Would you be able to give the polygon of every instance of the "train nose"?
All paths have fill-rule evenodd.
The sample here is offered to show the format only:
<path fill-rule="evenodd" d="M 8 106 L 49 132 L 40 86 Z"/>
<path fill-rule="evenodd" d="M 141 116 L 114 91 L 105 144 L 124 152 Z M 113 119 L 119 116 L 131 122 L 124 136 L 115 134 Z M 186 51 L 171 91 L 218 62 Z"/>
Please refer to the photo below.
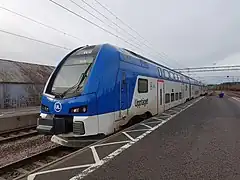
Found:
<path fill-rule="evenodd" d="M 41 114 L 40 118 L 38 118 L 38 123 L 37 128 L 36 128 L 39 134 L 53 134 L 51 135 L 63 134 L 68 133 L 73 131 L 73 116 L 60 116 L 58 115 L 52 116 Z"/>

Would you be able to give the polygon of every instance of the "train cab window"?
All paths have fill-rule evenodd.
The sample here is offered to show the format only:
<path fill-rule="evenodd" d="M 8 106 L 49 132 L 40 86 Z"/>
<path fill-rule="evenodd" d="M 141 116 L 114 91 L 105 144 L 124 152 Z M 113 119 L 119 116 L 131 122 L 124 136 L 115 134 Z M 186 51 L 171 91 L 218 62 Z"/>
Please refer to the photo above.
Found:
<path fill-rule="evenodd" d="M 164 77 L 169 78 L 169 72 L 166 70 L 164 70 Z"/>
<path fill-rule="evenodd" d="M 148 80 L 146 79 L 138 79 L 138 92 L 141 93 L 147 93 L 148 91 Z"/>
<path fill-rule="evenodd" d="M 166 105 L 168 103 L 170 103 L 170 95 L 171 94 L 167 93 L 165 95 L 165 101 Z"/>
<path fill-rule="evenodd" d="M 182 94 L 183 93 L 179 92 L 179 99 L 182 99 Z"/>
<path fill-rule="evenodd" d="M 162 77 L 162 72 L 161 68 L 158 68 L 158 72 L 160 77 Z"/>
<path fill-rule="evenodd" d="M 171 93 L 171 102 L 175 101 L 174 100 L 174 93 Z"/>
<path fill-rule="evenodd" d="M 174 79 L 174 76 L 172 72 L 169 72 L 171 80 L 172 79 Z"/>
<path fill-rule="evenodd" d="M 179 94 L 177 93 L 175 93 L 175 100 L 177 101 L 179 98 Z"/>

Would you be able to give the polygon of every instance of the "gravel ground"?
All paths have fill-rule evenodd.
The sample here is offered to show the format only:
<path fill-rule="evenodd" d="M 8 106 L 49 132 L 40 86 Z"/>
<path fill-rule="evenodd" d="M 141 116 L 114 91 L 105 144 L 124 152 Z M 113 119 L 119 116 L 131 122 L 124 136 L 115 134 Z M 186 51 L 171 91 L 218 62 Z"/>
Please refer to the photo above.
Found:
<path fill-rule="evenodd" d="M 28 157 L 37 153 L 44 150 L 49 149 L 52 147 L 56 146 L 55 144 L 50 141 L 51 136 L 48 136 L 38 135 L 36 136 L 31 137 L 24 139 L 22 139 L 15 141 L 3 144 L 0 147 L 0 167 L 12 162 Z"/>

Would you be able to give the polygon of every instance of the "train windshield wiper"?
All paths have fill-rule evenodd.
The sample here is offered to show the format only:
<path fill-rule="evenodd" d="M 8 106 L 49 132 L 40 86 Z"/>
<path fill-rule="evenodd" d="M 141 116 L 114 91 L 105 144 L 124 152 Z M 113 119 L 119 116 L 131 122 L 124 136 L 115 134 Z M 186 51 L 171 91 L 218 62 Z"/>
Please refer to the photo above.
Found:
<path fill-rule="evenodd" d="M 69 88 L 61 94 L 62 99 L 68 92 L 69 92 L 74 89 L 76 89 L 72 92 L 74 93 L 81 88 L 80 87 L 80 86 L 84 80 L 87 76 L 87 73 L 92 63 L 87 67 L 88 68 L 84 71 L 86 72 L 83 72 L 79 78 L 77 83 L 71 87 Z"/>

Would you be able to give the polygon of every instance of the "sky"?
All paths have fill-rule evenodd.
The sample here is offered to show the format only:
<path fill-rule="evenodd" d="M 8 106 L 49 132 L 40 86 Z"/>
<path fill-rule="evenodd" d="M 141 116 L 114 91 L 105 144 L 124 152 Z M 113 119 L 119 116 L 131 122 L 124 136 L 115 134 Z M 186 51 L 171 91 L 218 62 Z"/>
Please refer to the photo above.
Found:
<path fill-rule="evenodd" d="M 97 0 L 111 11 L 109 12 L 94 0 L 52 0 L 76 14 L 73 14 L 48 0 L 2 0 L 0 3 L 0 31 L 5 31 L 56 45 L 59 47 L 41 43 L 0 32 L 0 58 L 4 59 L 50 65 L 56 65 L 67 53 L 76 48 L 88 44 L 93 44 L 108 43 L 129 49 L 162 64 L 172 68 L 195 67 L 219 65 L 240 65 L 240 0 L 193 0 L 164 0 L 152 0 L 148 1 L 140 0 L 123 0 L 119 1 L 107 0 Z M 233 79 L 237 80 L 240 75 L 240 71 L 235 72 L 209 73 L 196 73 L 191 75 L 206 82 L 220 82 L 227 79 L 226 76 L 236 76 Z M 20 14 L 42 23 L 46 26 L 31 21 L 5 10 L 7 9 Z M 93 10 L 90 5 L 98 11 Z M 96 23 L 97 27 L 91 23 Z"/>

